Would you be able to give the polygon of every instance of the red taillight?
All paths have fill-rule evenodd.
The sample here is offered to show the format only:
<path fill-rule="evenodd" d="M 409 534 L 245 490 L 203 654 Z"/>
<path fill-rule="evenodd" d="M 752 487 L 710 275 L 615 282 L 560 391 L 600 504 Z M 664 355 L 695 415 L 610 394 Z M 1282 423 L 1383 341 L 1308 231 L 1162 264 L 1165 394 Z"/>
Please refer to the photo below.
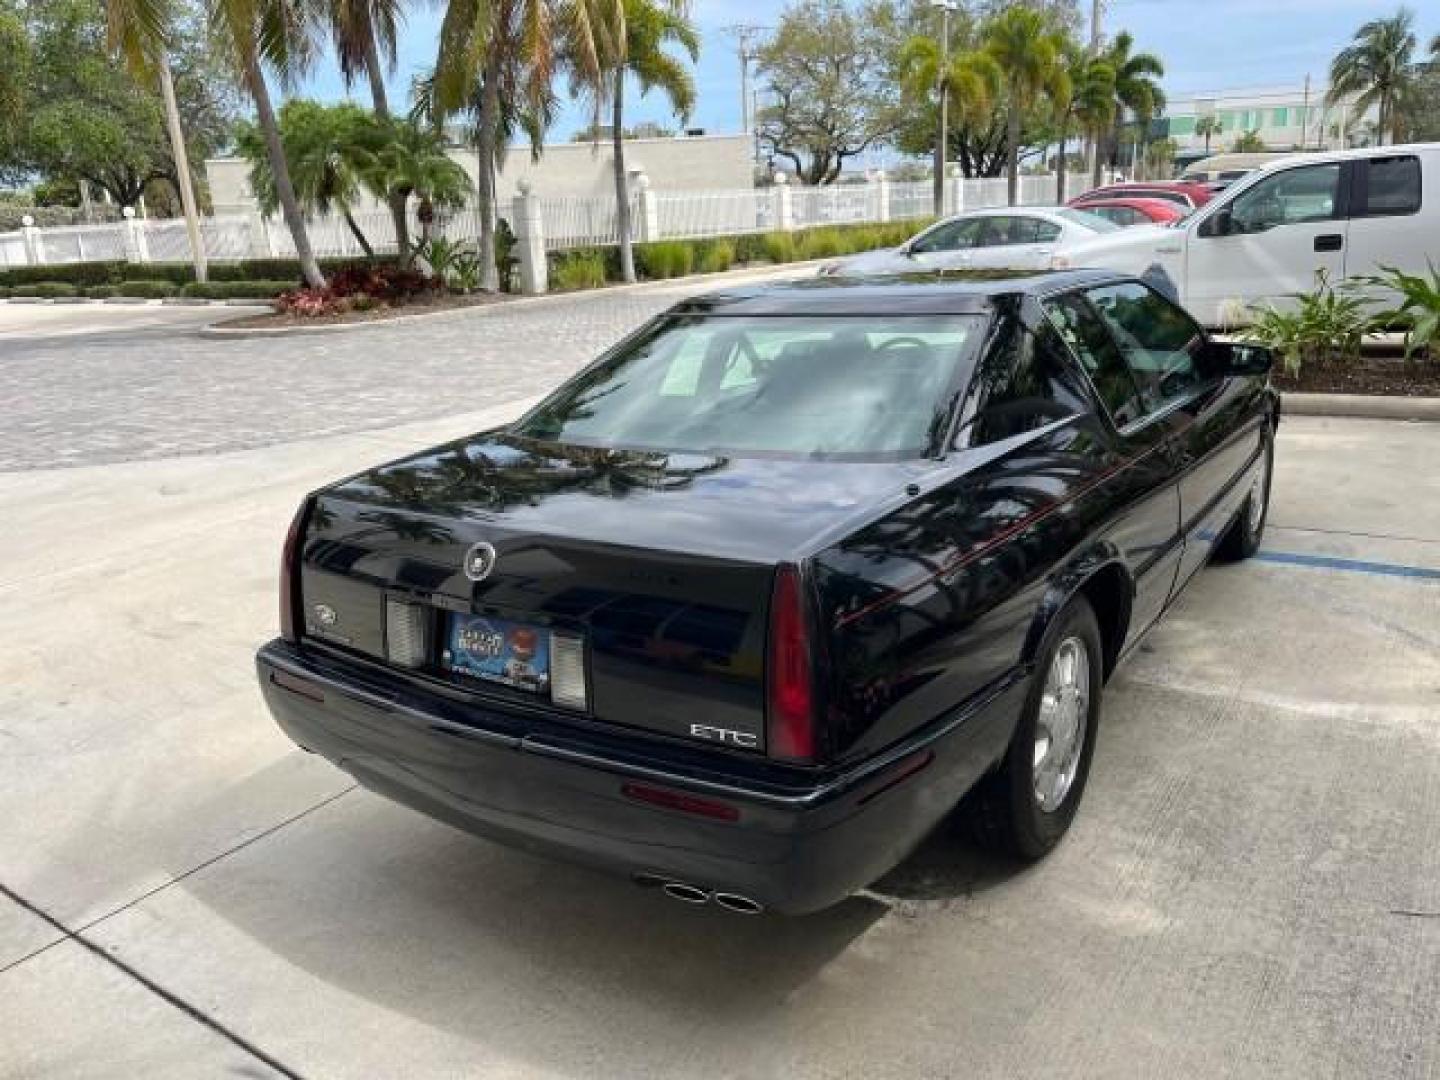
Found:
<path fill-rule="evenodd" d="M 294 515 L 285 540 L 281 561 L 279 598 L 281 638 L 295 644 L 299 639 L 298 628 L 300 624 L 296 610 L 299 600 L 297 579 L 300 547 L 309 506 L 308 498 L 301 505 Z"/>
<path fill-rule="evenodd" d="M 770 757 L 799 761 L 811 761 L 815 755 L 814 689 L 810 638 L 804 596 L 797 567 L 786 564 L 778 569 L 773 586 L 767 664 L 767 750 Z"/>

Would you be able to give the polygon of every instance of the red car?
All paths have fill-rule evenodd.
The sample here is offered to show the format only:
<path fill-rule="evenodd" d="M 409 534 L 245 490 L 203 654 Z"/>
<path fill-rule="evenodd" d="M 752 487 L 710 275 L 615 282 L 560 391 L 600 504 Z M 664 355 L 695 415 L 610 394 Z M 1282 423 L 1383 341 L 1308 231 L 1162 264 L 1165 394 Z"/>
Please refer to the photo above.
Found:
<path fill-rule="evenodd" d="M 1177 203 L 1156 198 L 1124 197 L 1104 197 L 1078 203 L 1076 208 L 1103 217 L 1117 225 L 1124 227 L 1141 224 L 1171 224 L 1188 216 L 1191 210 Z"/>
<path fill-rule="evenodd" d="M 1193 209 L 1205 205 L 1214 195 L 1207 185 L 1188 181 L 1157 181 L 1153 182 L 1131 182 L 1112 184 L 1093 189 L 1071 200 L 1068 205 L 1075 207 L 1084 207 L 1091 201 L 1116 197 L 1129 198 L 1157 198 Z"/>

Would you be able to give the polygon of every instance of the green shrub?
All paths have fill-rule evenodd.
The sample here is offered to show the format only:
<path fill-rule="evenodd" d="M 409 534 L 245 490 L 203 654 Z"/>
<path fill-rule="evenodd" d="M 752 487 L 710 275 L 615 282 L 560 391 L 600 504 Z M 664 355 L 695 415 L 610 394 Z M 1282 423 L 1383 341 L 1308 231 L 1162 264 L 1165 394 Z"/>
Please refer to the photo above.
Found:
<path fill-rule="evenodd" d="M 736 248 L 730 241 L 724 238 L 712 240 L 702 241 L 696 245 L 696 268 L 699 272 L 708 273 L 722 272 L 729 269 L 736 260 Z"/>
<path fill-rule="evenodd" d="M 0 283 L 10 287 L 25 286 L 43 283 L 63 282 L 78 286 L 101 285 L 119 281 L 130 264 L 119 261 L 50 265 L 18 266 L 0 270 Z"/>
<path fill-rule="evenodd" d="M 796 260 L 796 247 L 793 235 L 787 232 L 771 232 L 763 235 L 761 242 L 761 248 L 765 259 L 772 263 L 786 263 Z"/>
<path fill-rule="evenodd" d="M 605 252 L 591 248 L 587 249 L 576 249 L 559 253 L 554 257 L 550 275 L 551 284 L 558 292 L 599 287 L 605 284 L 607 279 L 607 261 Z"/>
<path fill-rule="evenodd" d="M 116 294 L 123 297 L 130 297 L 151 299 L 169 297 L 177 294 L 181 286 L 172 281 L 164 280 L 131 280 L 120 283 L 116 288 Z"/>
<path fill-rule="evenodd" d="M 11 290 L 9 286 L 0 285 L 0 298 L 9 298 Z"/>
<path fill-rule="evenodd" d="M 72 283 L 56 281 L 43 281 L 35 283 L 16 286 L 11 289 L 11 296 L 16 297 L 35 297 L 42 298 L 73 297 L 77 295 L 77 289 Z"/>
<path fill-rule="evenodd" d="M 1409 360 L 1414 353 L 1423 351 L 1433 358 L 1440 354 L 1440 270 L 1427 258 L 1428 276 L 1408 273 L 1389 266 L 1382 266 L 1380 275 L 1369 275 L 1356 279 L 1354 284 L 1361 288 L 1384 288 L 1400 295 L 1401 304 L 1376 312 L 1372 318 L 1372 326 L 1378 329 L 1398 328 L 1405 333 L 1405 360 Z"/>
<path fill-rule="evenodd" d="M 693 243 L 686 241 L 663 241 L 639 245 L 635 249 L 637 271 L 643 277 L 653 279 L 665 279 L 683 276 L 691 273 L 695 253 Z"/>
<path fill-rule="evenodd" d="M 118 295 L 118 286 L 114 285 L 106 284 L 104 285 L 94 285 L 84 289 L 84 294 L 92 299 L 106 299 Z"/>
<path fill-rule="evenodd" d="M 1311 364 L 1323 366 L 1335 361 L 1352 362 L 1359 358 L 1362 339 L 1371 322 L 1365 312 L 1366 300 L 1361 297 L 1338 294 L 1330 285 L 1324 270 L 1316 273 L 1317 286 L 1314 292 L 1291 294 L 1296 306 L 1282 311 L 1271 304 L 1264 309 L 1254 309 L 1255 321 L 1240 336 L 1241 340 L 1266 346 L 1279 353 L 1285 370 L 1293 377 L 1299 375 L 1304 367 Z"/>
<path fill-rule="evenodd" d="M 808 231 L 800 235 L 797 244 L 797 253 L 801 259 L 811 259 L 832 258 L 849 253 L 851 249 L 848 245 L 849 237 L 834 228 L 823 228 Z"/>
<path fill-rule="evenodd" d="M 212 281 L 204 283 L 194 282 L 187 283 L 181 291 L 184 296 L 192 298 L 209 299 L 269 299 L 296 287 L 296 283 L 289 279 L 281 281 Z"/>

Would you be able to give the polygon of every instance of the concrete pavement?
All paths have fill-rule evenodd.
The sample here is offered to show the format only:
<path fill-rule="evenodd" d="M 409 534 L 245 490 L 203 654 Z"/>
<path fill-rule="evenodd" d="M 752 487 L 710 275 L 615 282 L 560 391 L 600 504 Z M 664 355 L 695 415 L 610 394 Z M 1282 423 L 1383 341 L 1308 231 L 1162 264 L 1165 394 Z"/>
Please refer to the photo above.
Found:
<path fill-rule="evenodd" d="M 345 775 L 295 750 L 274 729 L 253 686 L 252 649 L 273 632 L 278 543 L 299 493 L 331 477 L 499 419 L 509 406 L 440 421 L 207 456 L 0 475 L 0 641 L 0 884 L 65 930 L 0 897 L 0 1076 L 659 1076 L 1433 1076 L 1440 1068 L 1440 756 L 1440 581 L 1440 500 L 1440 440 L 1434 426 L 1296 417 L 1281 427 L 1272 525 L 1262 560 L 1207 571 L 1112 684 L 1090 788 L 1073 834 L 1045 864 L 1017 873 L 940 834 L 866 896 L 807 920 L 747 919 L 678 905 L 624 883 L 491 846 L 353 788 Z"/>

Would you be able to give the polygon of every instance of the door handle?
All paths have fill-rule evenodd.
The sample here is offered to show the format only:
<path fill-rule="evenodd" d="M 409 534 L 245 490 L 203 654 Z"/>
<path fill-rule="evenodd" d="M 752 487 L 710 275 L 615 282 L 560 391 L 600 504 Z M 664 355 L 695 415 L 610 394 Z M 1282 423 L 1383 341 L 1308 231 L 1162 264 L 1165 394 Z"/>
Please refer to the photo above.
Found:
<path fill-rule="evenodd" d="M 1344 237 L 1340 234 L 1322 234 L 1316 236 L 1314 240 L 1314 251 L 1321 252 L 1338 251 L 1342 249 Z"/>

